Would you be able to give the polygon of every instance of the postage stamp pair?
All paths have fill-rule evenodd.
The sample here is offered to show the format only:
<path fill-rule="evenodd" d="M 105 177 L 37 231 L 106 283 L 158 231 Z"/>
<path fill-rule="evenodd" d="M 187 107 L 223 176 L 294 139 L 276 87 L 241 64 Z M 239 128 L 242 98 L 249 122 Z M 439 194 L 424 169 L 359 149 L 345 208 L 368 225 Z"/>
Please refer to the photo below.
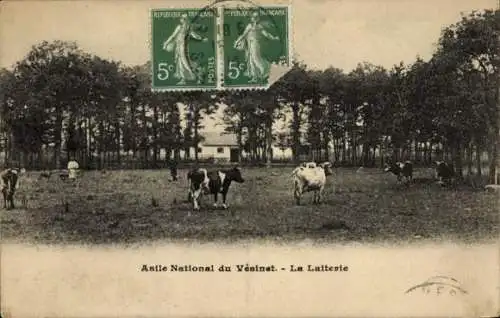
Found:
<path fill-rule="evenodd" d="M 197 9 L 155 9 L 151 10 L 152 58 L 152 89 L 161 91 L 184 90 L 215 90 L 248 88 L 257 89 L 264 89 L 270 86 L 269 76 L 273 66 L 291 66 L 290 31 L 290 11 L 288 6 L 272 6 L 274 7 L 228 8 L 224 7 Z"/>

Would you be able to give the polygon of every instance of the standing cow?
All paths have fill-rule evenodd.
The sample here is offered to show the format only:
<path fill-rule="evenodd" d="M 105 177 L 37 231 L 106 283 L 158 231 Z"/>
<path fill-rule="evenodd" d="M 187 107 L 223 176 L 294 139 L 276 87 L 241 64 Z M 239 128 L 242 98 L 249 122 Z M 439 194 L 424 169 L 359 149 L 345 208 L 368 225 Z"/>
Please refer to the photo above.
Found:
<path fill-rule="evenodd" d="M 228 191 L 233 180 L 234 181 L 240 183 L 245 181 L 242 176 L 241 171 L 237 166 L 228 170 L 218 170 L 209 172 L 203 168 L 192 169 L 188 174 L 189 186 L 189 200 L 192 201 L 194 210 L 199 210 L 199 199 L 202 194 L 212 194 L 214 198 L 214 207 L 218 207 L 218 193 L 222 194 L 222 206 L 225 210 L 227 207 L 226 200 Z"/>
<path fill-rule="evenodd" d="M 410 183 L 413 179 L 413 165 L 411 161 L 407 161 L 403 162 L 398 162 L 391 164 L 386 164 L 384 171 L 386 172 L 390 172 L 397 176 L 398 183 L 399 182 L 406 181 L 406 183 Z"/>
<path fill-rule="evenodd" d="M 327 161 L 316 166 L 309 163 L 298 167 L 292 172 L 293 179 L 294 185 L 294 195 L 297 205 L 300 205 L 300 199 L 303 193 L 313 191 L 313 203 L 320 203 L 326 182 L 326 176 L 332 175 L 331 164 Z"/>
<path fill-rule="evenodd" d="M 195 168 L 188 172 L 187 179 L 189 184 L 188 201 L 193 203 L 193 210 L 199 210 L 199 199 L 203 193 L 207 194 L 209 190 L 208 186 L 209 182 L 208 175 L 208 171 L 204 168 Z"/>
<path fill-rule="evenodd" d="M 441 185 L 448 184 L 448 185 L 452 182 L 455 177 L 455 173 L 454 169 L 452 165 L 444 161 L 436 161 L 435 164 L 435 172 L 436 178 Z"/>
<path fill-rule="evenodd" d="M 19 185 L 18 179 L 21 175 L 25 173 L 25 169 L 8 168 L 4 170 L 0 173 L 0 188 L 3 196 L 4 204 L 4 209 L 15 209 L 14 200 L 14 195 Z"/>

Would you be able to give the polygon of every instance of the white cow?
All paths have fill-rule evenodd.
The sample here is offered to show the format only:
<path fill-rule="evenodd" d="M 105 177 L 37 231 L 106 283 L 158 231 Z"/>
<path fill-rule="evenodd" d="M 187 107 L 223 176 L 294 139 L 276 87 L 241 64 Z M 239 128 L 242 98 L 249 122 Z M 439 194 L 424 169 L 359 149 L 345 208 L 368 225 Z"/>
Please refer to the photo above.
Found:
<path fill-rule="evenodd" d="M 331 163 L 327 162 L 323 162 L 317 166 L 313 165 L 307 166 L 307 164 L 296 168 L 292 173 L 294 181 L 294 196 L 296 200 L 297 205 L 300 205 L 300 198 L 303 193 L 313 191 L 314 194 L 313 199 L 313 203 L 318 203 L 321 201 L 321 197 L 323 193 L 326 182 L 326 177 L 332 174 L 331 167 Z"/>

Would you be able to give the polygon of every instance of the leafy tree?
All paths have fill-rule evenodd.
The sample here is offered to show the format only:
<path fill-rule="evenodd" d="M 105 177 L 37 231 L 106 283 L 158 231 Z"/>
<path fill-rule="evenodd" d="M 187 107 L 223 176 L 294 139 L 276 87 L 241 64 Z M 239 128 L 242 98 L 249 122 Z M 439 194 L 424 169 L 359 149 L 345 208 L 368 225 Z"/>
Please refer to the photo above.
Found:
<path fill-rule="evenodd" d="M 183 94 L 181 98 L 182 102 L 186 107 L 186 119 L 188 123 L 185 132 L 185 142 L 190 142 L 185 146 L 194 148 L 195 161 L 198 161 L 198 146 L 201 141 L 203 141 L 203 135 L 199 132 L 203 129 L 202 120 L 203 116 L 213 114 L 218 108 L 216 96 L 210 92 L 204 92 L 197 91 L 193 92 L 187 92 Z"/>
<path fill-rule="evenodd" d="M 273 84 L 279 102 L 284 106 L 290 107 L 292 114 L 291 131 L 293 143 L 292 147 L 293 159 L 297 164 L 299 158 L 301 139 L 301 132 L 302 120 L 304 109 L 303 105 L 308 101 L 310 101 L 314 93 L 314 88 L 308 75 L 305 64 L 298 62 L 294 62 L 292 69 L 277 82 Z"/>
<path fill-rule="evenodd" d="M 444 30 L 439 41 L 439 48 L 436 54 L 437 59 L 445 65 L 455 90 L 459 95 L 453 99 L 452 92 L 448 91 L 448 101 L 453 106 L 461 108 L 454 112 L 460 118 L 453 118 L 458 121 L 465 120 L 461 125 L 457 125 L 457 129 L 463 130 L 464 128 L 479 127 L 483 124 L 487 127 L 488 137 L 490 146 L 488 150 L 490 162 L 490 181 L 494 180 L 498 155 L 499 118 L 499 93 L 500 81 L 498 76 L 500 67 L 499 47 L 500 43 L 500 10 L 487 10 L 480 12 L 474 12 L 462 17 L 462 20 Z M 455 143 L 459 147 L 464 141 L 464 136 L 457 132 Z M 477 98 L 472 90 L 479 89 L 482 98 Z M 474 87 L 474 83 L 478 83 L 481 87 Z M 475 133 L 466 131 L 469 136 Z M 476 123 L 470 126 L 471 120 Z M 459 158 L 461 154 L 457 154 L 455 158 Z M 476 133 L 475 139 L 479 139 Z"/>
<path fill-rule="evenodd" d="M 30 138 L 30 145 L 40 149 L 41 143 L 53 144 L 54 158 L 54 166 L 59 167 L 61 163 L 61 152 L 63 125 L 63 121 L 72 104 L 82 105 L 88 97 L 87 75 L 88 71 L 87 56 L 74 43 L 58 41 L 52 43 L 44 42 L 33 47 L 26 57 L 21 61 L 17 63 L 14 70 L 15 82 L 11 88 L 12 108 L 12 126 L 18 126 L 22 123 L 30 123 L 28 131 L 19 127 L 13 131 L 16 135 L 14 139 L 19 143 L 29 135 L 36 133 L 41 138 Z"/>

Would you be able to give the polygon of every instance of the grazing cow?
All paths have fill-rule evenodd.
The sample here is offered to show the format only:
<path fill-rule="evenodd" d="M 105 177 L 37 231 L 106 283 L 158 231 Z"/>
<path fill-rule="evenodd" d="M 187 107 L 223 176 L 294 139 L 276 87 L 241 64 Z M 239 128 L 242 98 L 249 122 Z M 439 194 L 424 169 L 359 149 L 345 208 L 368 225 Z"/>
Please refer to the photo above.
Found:
<path fill-rule="evenodd" d="M 25 169 L 19 169 L 10 168 L 3 170 L 0 174 L 0 188 L 3 196 L 4 204 L 5 209 L 15 209 L 14 202 L 14 196 L 15 192 L 19 186 L 18 180 L 21 175 L 25 173 Z"/>
<path fill-rule="evenodd" d="M 220 170 L 208 172 L 206 169 L 201 168 L 192 170 L 188 173 L 188 177 L 190 186 L 190 193 L 189 198 L 193 203 L 193 210 L 199 210 L 199 204 L 198 200 L 201 194 L 213 194 L 214 198 L 214 207 L 217 207 L 218 203 L 218 194 L 221 193 L 223 201 L 222 205 L 223 209 L 227 208 L 226 199 L 228 191 L 232 181 L 242 183 L 245 181 L 242 176 L 241 171 L 238 167 L 227 170 Z"/>
<path fill-rule="evenodd" d="M 391 164 L 386 164 L 384 171 L 387 172 L 392 172 L 395 176 L 396 174 L 397 178 L 398 182 L 402 182 L 403 177 L 407 183 L 411 182 L 413 178 L 413 166 L 411 161 L 405 161 L 404 163 L 402 162 L 398 162 Z"/>
<path fill-rule="evenodd" d="M 294 182 L 294 195 L 297 205 L 300 205 L 300 199 L 303 193 L 313 191 L 313 203 L 320 203 L 326 182 L 326 177 L 332 174 L 331 163 L 325 162 L 316 166 L 316 165 L 305 166 L 303 165 L 296 168 L 292 173 L 293 178 Z"/>
<path fill-rule="evenodd" d="M 435 168 L 435 172 L 436 178 L 440 184 L 449 184 L 453 180 L 455 176 L 455 172 L 453 166 L 443 161 L 436 161 L 435 163 L 436 167 Z"/>

